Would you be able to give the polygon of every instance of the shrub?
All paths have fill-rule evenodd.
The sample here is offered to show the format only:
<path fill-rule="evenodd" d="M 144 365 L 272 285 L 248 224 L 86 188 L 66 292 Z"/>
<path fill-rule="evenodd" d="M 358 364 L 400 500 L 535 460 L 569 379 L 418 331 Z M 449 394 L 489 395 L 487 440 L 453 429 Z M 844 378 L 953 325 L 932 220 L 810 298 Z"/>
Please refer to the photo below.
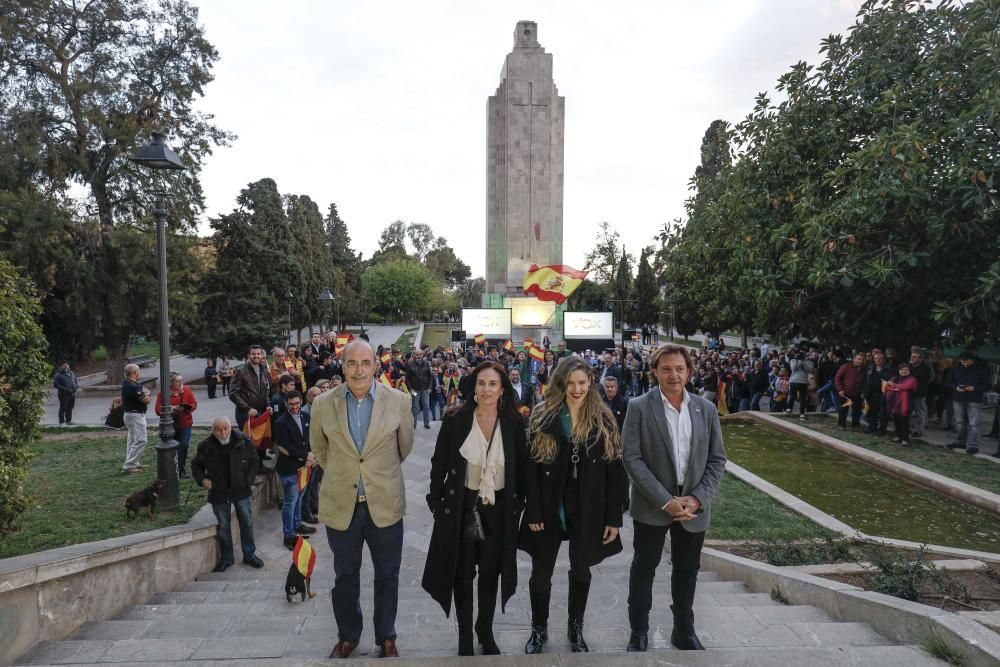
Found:
<path fill-rule="evenodd" d="M 51 368 L 46 360 L 47 344 L 37 320 L 41 313 L 41 307 L 34 297 L 36 290 L 31 281 L 18 275 L 13 266 L 5 260 L 0 260 L 0 538 L 14 530 L 18 516 L 28 507 L 29 501 L 23 487 L 29 459 L 28 444 L 39 436 L 39 423 L 43 413 L 47 387 L 50 382 Z"/>

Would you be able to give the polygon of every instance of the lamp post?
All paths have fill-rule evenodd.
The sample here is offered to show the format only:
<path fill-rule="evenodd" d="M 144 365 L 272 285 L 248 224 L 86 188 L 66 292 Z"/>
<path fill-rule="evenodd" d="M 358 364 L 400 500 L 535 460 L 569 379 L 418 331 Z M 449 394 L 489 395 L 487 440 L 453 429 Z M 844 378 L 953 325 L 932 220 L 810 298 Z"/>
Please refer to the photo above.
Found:
<path fill-rule="evenodd" d="M 180 500 L 177 451 L 178 443 L 174 438 L 175 434 L 170 406 L 170 355 L 169 334 L 168 279 L 166 257 L 166 214 L 165 199 L 168 193 L 161 191 L 155 191 L 156 201 L 153 211 L 156 227 L 159 299 L 160 379 L 159 378 L 161 407 L 159 423 L 159 441 L 155 448 L 157 452 L 157 478 L 167 481 L 165 488 L 160 492 L 158 502 L 162 508 L 172 508 L 178 506 Z M 150 142 L 139 149 L 129 160 L 154 171 L 167 170 L 183 170 L 185 167 L 175 152 L 164 143 L 165 134 L 153 131 Z"/>
<path fill-rule="evenodd" d="M 291 316 L 292 302 L 294 298 L 294 294 L 290 290 L 286 290 L 284 297 L 287 303 L 288 325 L 288 336 L 287 345 L 293 345 L 292 336 L 292 321 Z"/>
<path fill-rule="evenodd" d="M 614 325 L 616 308 L 617 303 L 623 304 L 624 309 L 624 304 L 628 303 L 637 304 L 637 299 L 608 299 L 607 303 L 607 307 L 612 310 L 613 316 L 613 329 Z M 624 312 L 622 312 L 620 320 L 622 327 L 622 333 L 621 344 L 624 349 Z"/>
<path fill-rule="evenodd" d="M 335 299 L 328 287 L 324 289 L 317 298 L 322 304 L 324 311 L 324 321 L 328 320 L 330 308 L 330 302 Z M 324 323 L 321 322 L 321 334 L 324 333 Z"/>

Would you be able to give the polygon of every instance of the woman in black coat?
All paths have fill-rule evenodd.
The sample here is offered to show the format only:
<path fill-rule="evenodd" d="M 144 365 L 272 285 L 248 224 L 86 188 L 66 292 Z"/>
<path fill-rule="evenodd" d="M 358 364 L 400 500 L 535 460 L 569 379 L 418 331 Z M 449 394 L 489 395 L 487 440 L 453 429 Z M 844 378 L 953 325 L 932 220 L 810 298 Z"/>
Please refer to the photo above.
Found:
<path fill-rule="evenodd" d="M 444 417 L 433 456 L 427 502 L 434 516 L 434 524 L 422 581 L 423 587 L 448 615 L 453 597 L 459 629 L 459 655 L 473 655 L 472 587 L 478 567 L 479 612 L 474 628 L 485 654 L 501 654 L 492 632 L 498 585 L 502 581 L 501 599 L 503 607 L 516 590 L 516 557 L 518 521 L 524 506 L 524 477 L 527 449 L 523 420 L 517 412 L 513 388 L 502 366 L 496 362 L 486 361 L 479 364 L 468 378 L 471 398 L 459 408 L 450 410 Z M 474 510 L 478 512 L 486 538 L 477 542 L 465 535 L 467 516 Z"/>
<path fill-rule="evenodd" d="M 582 630 L 591 577 L 590 567 L 623 550 L 618 530 L 622 523 L 622 481 L 621 442 L 614 416 L 593 386 L 593 372 L 588 363 L 577 357 L 565 357 L 555 368 L 543 402 L 535 407 L 529 425 L 529 457 L 526 470 L 526 506 L 520 532 L 520 547 L 532 556 L 532 571 L 529 585 L 532 619 L 532 633 L 525 647 L 526 653 L 540 653 L 547 639 L 547 627 L 552 577 L 561 542 L 569 540 L 568 636 L 573 652 L 588 651 Z"/>

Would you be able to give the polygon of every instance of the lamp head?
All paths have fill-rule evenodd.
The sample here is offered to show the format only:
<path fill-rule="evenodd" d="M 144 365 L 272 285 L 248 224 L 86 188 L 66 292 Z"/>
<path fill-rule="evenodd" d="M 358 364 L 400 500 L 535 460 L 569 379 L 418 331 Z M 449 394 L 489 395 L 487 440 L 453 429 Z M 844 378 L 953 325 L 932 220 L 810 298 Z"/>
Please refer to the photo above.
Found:
<path fill-rule="evenodd" d="M 175 170 L 182 170 L 186 168 L 176 153 L 166 145 L 164 133 L 153 131 L 150 142 L 138 149 L 136 153 L 127 159 L 138 164 L 154 170 L 168 169 Z"/>

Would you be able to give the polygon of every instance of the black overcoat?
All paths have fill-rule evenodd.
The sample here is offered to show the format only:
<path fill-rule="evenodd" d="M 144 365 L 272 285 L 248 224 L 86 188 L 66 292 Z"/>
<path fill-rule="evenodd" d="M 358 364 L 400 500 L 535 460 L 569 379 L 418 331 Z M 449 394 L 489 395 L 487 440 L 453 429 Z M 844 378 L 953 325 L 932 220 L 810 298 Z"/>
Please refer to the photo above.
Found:
<path fill-rule="evenodd" d="M 571 471 L 570 456 L 572 445 L 563 432 L 561 419 L 557 417 L 546 424 L 544 430 L 558 441 L 557 455 L 551 463 L 538 462 L 529 455 L 526 467 L 526 504 L 519 535 L 519 548 L 535 557 L 550 558 L 558 551 L 560 542 L 569 536 L 560 528 L 559 510 Z M 580 554 L 588 565 L 597 565 L 606 558 L 621 552 L 623 548 L 620 535 L 609 544 L 602 544 L 605 526 L 622 527 L 622 458 L 609 461 L 604 457 L 604 441 L 594 433 L 590 440 L 592 444 L 586 450 L 581 446 L 578 468 L 580 484 Z M 544 523 L 544 530 L 537 532 L 529 530 L 528 523 Z"/>
<path fill-rule="evenodd" d="M 466 461 L 459 451 L 474 425 L 474 414 L 471 410 L 444 417 L 432 458 L 429 490 L 426 499 L 434 518 L 434 523 L 421 585 L 442 608 L 450 616 L 465 500 Z M 524 507 L 524 475 L 527 458 L 526 434 L 521 419 L 501 414 L 499 427 L 504 449 L 504 494 L 498 508 L 500 515 L 509 517 L 504 526 L 501 565 L 501 609 L 516 590 L 517 578 L 516 557 L 518 522 Z"/>

